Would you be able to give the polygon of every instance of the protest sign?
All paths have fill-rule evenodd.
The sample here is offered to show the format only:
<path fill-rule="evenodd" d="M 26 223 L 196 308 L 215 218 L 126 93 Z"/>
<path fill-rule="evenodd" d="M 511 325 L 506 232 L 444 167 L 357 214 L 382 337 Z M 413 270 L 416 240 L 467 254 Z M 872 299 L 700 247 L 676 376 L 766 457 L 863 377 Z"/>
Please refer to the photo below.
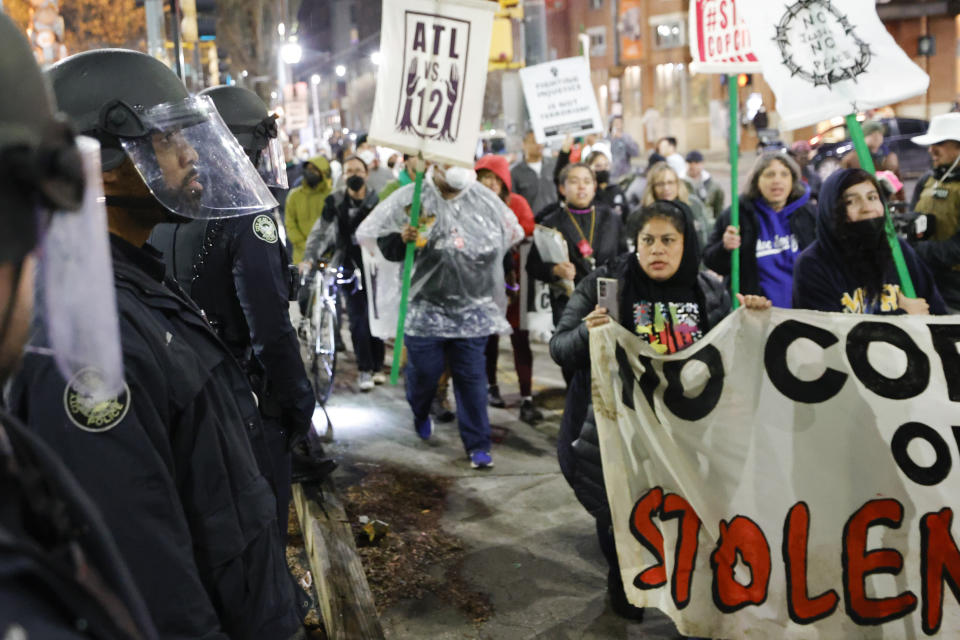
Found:
<path fill-rule="evenodd" d="M 743 0 L 691 0 L 689 18 L 690 46 L 692 59 L 691 70 L 695 73 L 713 73 L 734 74 L 759 72 L 761 68 L 753 49 L 749 30 L 737 6 Z"/>
<path fill-rule="evenodd" d="M 930 316 L 865 316 L 774 309 L 766 312 L 736 311 L 690 348 L 670 356 L 658 356 L 646 343 L 614 323 L 590 331 L 594 407 L 618 553 L 627 597 L 637 606 L 655 607 L 669 614 L 684 635 L 723 638 L 881 638 L 956 637 L 960 629 L 960 556 L 952 523 L 952 505 L 960 488 L 957 404 L 960 400 L 960 321 Z"/>
<path fill-rule="evenodd" d="M 380 48 L 383 54 L 377 77 L 377 88 L 369 134 L 369 141 L 414 155 L 422 153 L 425 159 L 472 168 L 482 114 L 493 19 L 497 4 L 476 0 L 383 0 Z"/>
<path fill-rule="evenodd" d="M 738 14 L 743 16 L 749 28 L 754 51 L 759 59 L 764 77 L 776 94 L 781 129 L 788 130 L 810 125 L 836 116 L 885 106 L 925 93 L 930 79 L 900 48 L 878 17 L 874 0 L 737 0 Z"/>
<path fill-rule="evenodd" d="M 604 128 L 590 78 L 589 64 L 584 57 L 574 57 L 549 62 L 525 68 L 519 71 L 527 107 L 537 142 L 541 143 L 570 134 L 579 135 L 602 132 Z"/>

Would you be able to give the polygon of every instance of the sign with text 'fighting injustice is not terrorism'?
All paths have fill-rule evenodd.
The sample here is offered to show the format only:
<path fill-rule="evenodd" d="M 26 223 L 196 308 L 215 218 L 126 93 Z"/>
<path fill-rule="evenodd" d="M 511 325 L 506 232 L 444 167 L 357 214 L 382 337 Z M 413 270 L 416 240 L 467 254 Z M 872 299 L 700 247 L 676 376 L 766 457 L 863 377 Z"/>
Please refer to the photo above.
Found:
<path fill-rule="evenodd" d="M 577 136 L 600 132 L 604 129 L 590 77 L 590 66 L 585 57 L 574 57 L 549 62 L 521 69 L 519 73 L 536 140 L 541 143 L 571 134 Z"/>
<path fill-rule="evenodd" d="M 960 552 L 953 508 L 960 491 L 960 429 L 956 415 L 960 396 L 960 322 L 942 317 L 845 315 L 773 309 L 768 312 L 737 311 L 690 348 L 670 356 L 658 356 L 647 344 L 614 323 L 591 331 L 592 390 L 607 488 L 625 591 L 634 605 L 656 607 L 672 617 L 682 634 L 702 637 L 820 639 L 957 637 L 960 629 Z"/>
<path fill-rule="evenodd" d="M 742 0 L 691 0 L 689 19 L 690 48 L 692 57 L 691 68 L 694 73 L 716 73 L 731 74 L 759 72 L 761 68 L 753 49 L 750 32 L 737 6 Z"/>
<path fill-rule="evenodd" d="M 383 0 L 380 49 L 382 59 L 378 72 L 376 96 L 369 134 L 370 141 L 415 155 L 422 152 L 426 159 L 472 167 L 480 128 L 493 20 L 498 4 L 479 0 Z"/>

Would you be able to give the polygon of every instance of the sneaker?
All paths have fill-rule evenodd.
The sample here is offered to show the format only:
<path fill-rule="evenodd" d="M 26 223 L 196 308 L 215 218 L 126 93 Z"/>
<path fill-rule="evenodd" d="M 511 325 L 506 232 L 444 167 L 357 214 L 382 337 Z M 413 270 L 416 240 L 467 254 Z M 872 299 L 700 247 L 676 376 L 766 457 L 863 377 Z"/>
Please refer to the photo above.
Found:
<path fill-rule="evenodd" d="M 494 463 L 489 452 L 479 450 L 475 450 L 469 454 L 469 456 L 472 468 L 477 469 L 485 469 L 493 467 Z"/>
<path fill-rule="evenodd" d="M 359 377 L 359 387 L 362 392 L 367 392 L 373 389 L 375 385 L 371 372 L 360 372 Z"/>
<path fill-rule="evenodd" d="M 377 371 L 372 374 L 372 379 L 375 385 L 381 385 L 387 383 L 387 378 L 385 374 L 381 371 Z"/>
<path fill-rule="evenodd" d="M 521 404 L 519 417 L 521 421 L 531 425 L 538 421 L 543 419 L 543 415 L 533 404 L 532 400 L 528 399 L 524 399 Z"/>
<path fill-rule="evenodd" d="M 445 406 L 445 402 L 435 397 L 431 403 L 430 414 L 438 423 L 446 423 L 451 422 L 456 418 L 455 413 Z"/>
<path fill-rule="evenodd" d="M 414 418 L 414 424 L 415 430 L 420 438 L 427 441 L 431 436 L 433 432 L 433 426 L 432 421 L 429 416 L 422 421 L 418 421 Z"/>
<path fill-rule="evenodd" d="M 493 407 L 498 408 L 503 408 L 507 405 L 500 395 L 498 385 L 495 384 L 488 387 L 488 404 Z"/>

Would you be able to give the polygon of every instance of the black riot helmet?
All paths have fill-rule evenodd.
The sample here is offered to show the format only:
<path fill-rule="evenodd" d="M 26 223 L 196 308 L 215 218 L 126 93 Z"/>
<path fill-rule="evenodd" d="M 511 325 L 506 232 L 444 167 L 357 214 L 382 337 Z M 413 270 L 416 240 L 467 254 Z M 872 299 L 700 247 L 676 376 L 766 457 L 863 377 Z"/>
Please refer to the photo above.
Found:
<path fill-rule="evenodd" d="M 57 209 L 75 209 L 80 206 L 84 189 L 83 173 L 73 133 L 63 117 L 56 113 L 50 93 L 25 37 L 5 14 L 0 11 L 0 42 L 4 42 L 0 65 L 0 83 L 8 87 L 16 87 L 16 95 L 0 101 L 0 223 L 4 231 L 0 234 L 0 262 L 20 263 L 39 241 L 39 230 L 51 211 Z"/>
<path fill-rule="evenodd" d="M 88 390 L 91 402 L 117 391 L 122 383 L 122 362 L 101 179 L 99 144 L 93 139 L 75 136 L 65 117 L 57 113 L 55 103 L 27 41 L 8 17 L 0 12 L 0 40 L 3 44 L 3 54 L 0 58 L 0 85 L 16 88 L 16 96 L 0 101 L 0 256 L 0 262 L 15 264 L 15 287 L 30 252 L 36 249 L 35 301 L 31 344 L 27 347 L 53 357 L 61 371 L 76 389 Z M 12 302 L 0 300 L 0 347 L 4 346 L 11 324 Z M 83 380 L 75 377 L 86 371 Z"/>
<path fill-rule="evenodd" d="M 208 219 L 241 215 L 274 209 L 277 204 L 226 127 L 209 97 L 191 97 L 180 79 L 160 61 L 143 53 L 120 49 L 100 49 L 72 55 L 46 70 L 61 110 L 70 115 L 82 133 L 96 138 L 101 144 L 103 170 L 108 171 L 118 168 L 128 157 L 157 202 L 176 217 Z M 108 205 L 138 208 L 134 199 L 108 196 Z"/>
<path fill-rule="evenodd" d="M 203 90 L 199 95 L 208 96 L 214 103 L 220 115 L 245 151 L 266 184 L 271 187 L 288 188 L 284 158 L 278 135 L 278 128 L 275 115 L 270 115 L 264 102 L 255 92 L 236 86 L 221 85 Z"/>

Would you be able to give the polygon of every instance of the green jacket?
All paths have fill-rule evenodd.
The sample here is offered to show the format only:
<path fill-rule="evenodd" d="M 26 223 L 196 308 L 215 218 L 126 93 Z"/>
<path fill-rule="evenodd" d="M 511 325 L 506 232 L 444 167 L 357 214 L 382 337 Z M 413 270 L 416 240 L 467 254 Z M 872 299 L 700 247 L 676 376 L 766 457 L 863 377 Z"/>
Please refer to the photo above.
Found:
<path fill-rule="evenodd" d="M 285 208 L 285 226 L 289 243 L 292 249 L 293 262 L 298 263 L 303 259 L 307 238 L 316 220 L 320 218 L 326 197 L 331 193 L 330 168 L 328 160 L 322 156 L 311 158 L 308 162 L 319 169 L 324 177 L 317 186 L 311 187 L 304 181 L 297 187 L 291 190 L 287 197 Z"/>
<path fill-rule="evenodd" d="M 415 180 L 410 177 L 406 170 L 402 170 L 399 175 L 398 179 L 390 182 L 378 193 L 378 198 L 379 202 L 383 202 L 388 196 L 401 187 L 411 183 Z"/>

